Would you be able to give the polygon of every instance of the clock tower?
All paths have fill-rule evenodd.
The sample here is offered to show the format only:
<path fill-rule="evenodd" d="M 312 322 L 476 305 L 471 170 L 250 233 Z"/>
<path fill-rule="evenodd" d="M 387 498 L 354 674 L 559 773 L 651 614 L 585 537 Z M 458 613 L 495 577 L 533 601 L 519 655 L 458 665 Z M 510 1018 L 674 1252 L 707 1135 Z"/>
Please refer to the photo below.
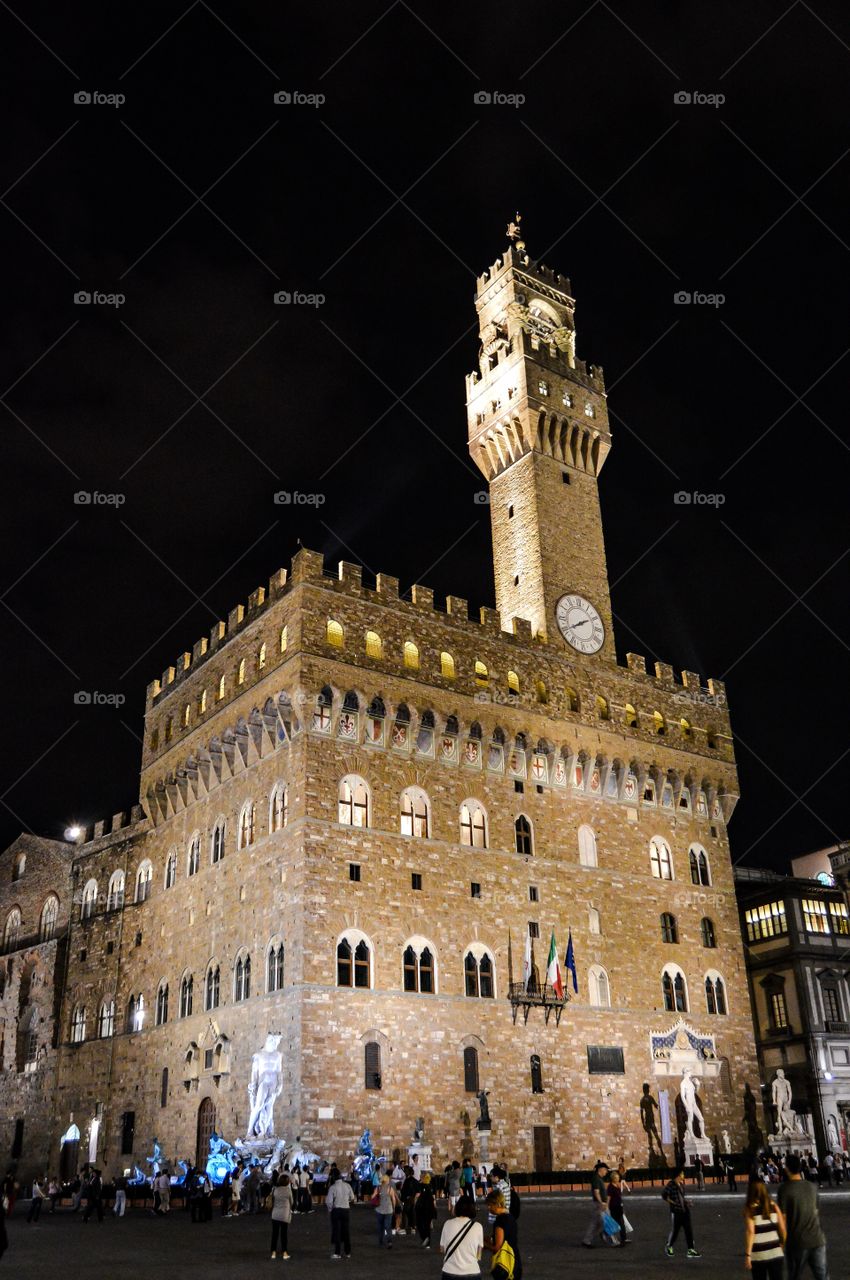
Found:
<path fill-rule="evenodd" d="M 578 360 L 575 350 L 574 302 L 569 280 L 529 258 L 516 221 L 508 227 L 509 243 L 503 257 L 478 279 L 476 301 L 480 333 L 480 371 L 467 376 L 469 454 L 488 481 L 497 605 L 505 629 L 517 618 L 529 621 L 533 633 L 565 646 L 572 655 L 616 662 L 597 479 L 611 444 L 602 369 Z"/>

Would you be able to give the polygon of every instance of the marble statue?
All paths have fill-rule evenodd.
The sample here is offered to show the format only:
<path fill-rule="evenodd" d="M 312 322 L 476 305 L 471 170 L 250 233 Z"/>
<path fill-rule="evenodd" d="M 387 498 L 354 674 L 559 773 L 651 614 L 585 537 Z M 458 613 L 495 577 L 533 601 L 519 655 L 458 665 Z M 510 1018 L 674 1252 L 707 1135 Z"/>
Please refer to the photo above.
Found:
<path fill-rule="evenodd" d="M 153 1153 L 152 1157 L 147 1157 L 145 1161 L 152 1166 L 151 1171 L 151 1175 L 155 1177 L 160 1173 L 162 1166 L 162 1162 L 161 1158 L 162 1152 L 161 1146 L 155 1137 L 153 1140 Z"/>
<path fill-rule="evenodd" d="M 659 1105 L 651 1093 L 649 1083 L 644 1083 L 642 1087 L 643 1095 L 640 1102 L 641 1122 L 648 1141 L 649 1150 L 653 1152 L 653 1136 L 657 1143 L 660 1152 L 662 1145 L 658 1131 L 654 1112 L 659 1109 Z"/>
<path fill-rule="evenodd" d="M 222 1183 L 228 1172 L 232 1172 L 238 1162 L 238 1156 L 232 1145 L 226 1141 L 214 1130 L 209 1140 L 209 1154 L 206 1162 L 205 1171 L 213 1184 L 218 1185 Z"/>
<path fill-rule="evenodd" d="M 697 1100 L 695 1083 L 690 1068 L 684 1067 L 682 1073 L 682 1079 L 680 1083 L 680 1096 L 686 1115 L 686 1137 L 695 1138 L 694 1125 L 695 1120 L 699 1121 L 700 1136 L 705 1136 L 705 1121 Z"/>
<path fill-rule="evenodd" d="M 269 1032 L 262 1049 L 253 1055 L 251 1077 L 248 1090 L 251 1107 L 246 1136 L 248 1140 L 274 1137 L 274 1125 L 273 1112 L 275 1101 L 283 1089 L 282 1058 L 278 1046 L 282 1037 Z"/>
<path fill-rule="evenodd" d="M 834 1116 L 829 1116 L 827 1124 L 827 1134 L 829 1147 L 831 1151 L 840 1151 L 841 1149 L 837 1125 Z"/>
<path fill-rule="evenodd" d="M 414 1131 L 414 1143 L 419 1143 L 424 1144 L 424 1133 L 425 1131 L 424 1118 L 419 1116 L 416 1121 Z"/>
<path fill-rule="evenodd" d="M 723 1129 L 721 1132 L 721 1136 L 724 1154 L 731 1154 L 731 1143 L 729 1133 L 727 1129 Z"/>
<path fill-rule="evenodd" d="M 792 1091 L 790 1083 L 785 1076 L 784 1070 L 780 1068 L 777 1071 L 772 1084 L 772 1102 L 776 1112 L 776 1135 L 793 1134 L 797 1132 L 797 1116 L 791 1106 L 792 1098 Z"/>
<path fill-rule="evenodd" d="M 480 1117 L 478 1121 L 478 1128 L 490 1130 L 491 1126 L 491 1120 L 488 1101 L 489 1091 L 482 1090 L 478 1091 L 477 1098 L 480 1109 Z"/>

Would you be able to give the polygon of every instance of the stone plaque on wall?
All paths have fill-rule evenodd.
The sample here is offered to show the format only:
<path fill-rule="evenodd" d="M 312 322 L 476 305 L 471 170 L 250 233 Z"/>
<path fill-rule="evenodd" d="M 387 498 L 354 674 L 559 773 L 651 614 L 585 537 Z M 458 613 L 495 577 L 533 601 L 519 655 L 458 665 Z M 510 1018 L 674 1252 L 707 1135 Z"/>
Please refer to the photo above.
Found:
<path fill-rule="evenodd" d="M 623 1049 L 618 1046 L 587 1046 L 588 1068 L 590 1074 L 625 1074 Z"/>

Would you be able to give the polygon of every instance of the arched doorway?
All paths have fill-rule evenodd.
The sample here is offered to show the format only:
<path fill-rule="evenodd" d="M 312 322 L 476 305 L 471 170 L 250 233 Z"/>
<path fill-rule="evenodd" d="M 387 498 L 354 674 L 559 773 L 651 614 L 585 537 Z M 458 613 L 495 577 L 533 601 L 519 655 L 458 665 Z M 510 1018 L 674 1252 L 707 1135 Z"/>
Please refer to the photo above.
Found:
<path fill-rule="evenodd" d="M 212 1099 L 208 1097 L 203 1099 L 199 1105 L 197 1127 L 196 1166 L 201 1169 L 205 1169 L 210 1149 L 210 1139 L 215 1129 L 216 1113 L 215 1105 Z"/>
<path fill-rule="evenodd" d="M 70 1182 L 74 1177 L 77 1171 L 79 1155 L 80 1135 L 79 1127 L 72 1123 L 61 1139 L 59 1168 L 60 1172 L 60 1180 L 64 1183 Z"/>

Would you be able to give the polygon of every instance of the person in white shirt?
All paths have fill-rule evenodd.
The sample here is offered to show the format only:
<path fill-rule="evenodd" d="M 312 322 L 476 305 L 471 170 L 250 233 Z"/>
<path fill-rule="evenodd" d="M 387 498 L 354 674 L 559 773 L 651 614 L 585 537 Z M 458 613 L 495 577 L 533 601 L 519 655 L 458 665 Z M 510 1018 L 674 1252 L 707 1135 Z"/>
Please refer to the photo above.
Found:
<path fill-rule="evenodd" d="M 349 1183 L 338 1175 L 329 1186 L 326 1199 L 326 1203 L 330 1216 L 332 1236 L 332 1245 L 331 1260 L 340 1260 L 343 1248 L 348 1259 L 351 1255 L 350 1228 L 350 1207 L 355 1199 L 354 1191 Z"/>
<path fill-rule="evenodd" d="M 471 1280 L 480 1276 L 479 1262 L 484 1242 L 482 1225 L 475 1220 L 476 1208 L 475 1203 L 469 1196 L 461 1196 L 455 1208 L 455 1216 L 448 1219 L 444 1225 L 440 1240 L 440 1249 L 443 1256 L 442 1277 L 454 1280 Z"/>

